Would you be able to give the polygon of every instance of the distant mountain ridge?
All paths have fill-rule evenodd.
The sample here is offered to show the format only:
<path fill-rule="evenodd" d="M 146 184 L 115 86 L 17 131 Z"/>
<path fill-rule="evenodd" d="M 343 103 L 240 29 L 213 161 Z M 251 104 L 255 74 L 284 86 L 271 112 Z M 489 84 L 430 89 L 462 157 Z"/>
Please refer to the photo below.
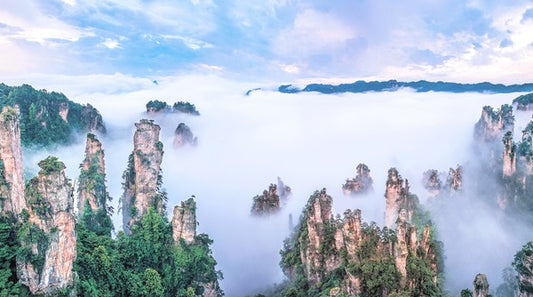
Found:
<path fill-rule="evenodd" d="M 533 83 L 516 84 L 508 85 L 485 82 L 472 84 L 447 82 L 437 81 L 439 82 L 432 82 L 423 80 L 410 82 L 402 82 L 394 80 L 384 81 L 371 81 L 369 82 L 360 80 L 353 83 L 335 85 L 329 84 L 309 84 L 301 89 L 290 84 L 286 85 L 282 85 L 278 87 L 278 91 L 283 93 L 317 92 L 326 94 L 343 93 L 349 92 L 354 93 L 394 91 L 404 88 L 410 88 L 417 92 L 442 92 L 463 93 L 467 92 L 492 93 L 533 92 Z"/>

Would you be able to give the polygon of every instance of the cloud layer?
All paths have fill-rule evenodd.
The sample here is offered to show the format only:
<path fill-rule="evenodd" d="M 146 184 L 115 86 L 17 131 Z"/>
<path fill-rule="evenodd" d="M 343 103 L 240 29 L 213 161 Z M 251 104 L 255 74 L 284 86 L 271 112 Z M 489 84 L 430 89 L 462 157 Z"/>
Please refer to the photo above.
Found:
<path fill-rule="evenodd" d="M 55 73 L 68 74 L 122 73 L 139 76 L 165 75 L 199 70 L 212 71 L 199 64 L 222 69 L 226 75 L 245 77 L 293 79 L 313 77 L 425 79 L 434 80 L 512 82 L 527 82 L 533 79 L 530 69 L 533 65 L 533 30 L 532 5 L 530 1 L 440 1 L 429 3 L 417 0 L 405 2 L 381 1 L 342 1 L 328 2 L 307 0 L 265 1 L 227 1 L 222 4 L 210 0 L 170 1 L 111 1 L 77 0 L 44 2 L 33 0 L 21 1 L 7 0 L 0 9 L 1 74 Z"/>

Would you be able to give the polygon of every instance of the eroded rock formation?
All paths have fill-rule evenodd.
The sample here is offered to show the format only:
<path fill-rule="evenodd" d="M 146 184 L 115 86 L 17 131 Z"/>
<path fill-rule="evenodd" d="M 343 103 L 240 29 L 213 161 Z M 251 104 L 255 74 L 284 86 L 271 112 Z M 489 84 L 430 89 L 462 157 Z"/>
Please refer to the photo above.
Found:
<path fill-rule="evenodd" d="M 264 190 L 262 194 L 258 195 L 253 198 L 253 204 L 251 209 L 251 213 L 255 215 L 264 215 L 274 213 L 280 210 L 281 205 L 280 204 L 280 197 L 277 192 L 277 186 L 274 184 L 270 184 L 268 190 Z"/>
<path fill-rule="evenodd" d="M 420 280 L 409 275 L 408 271 L 414 273 L 411 269 L 426 269 L 431 272 L 424 281 L 428 281 L 437 288 L 437 277 L 439 273 L 436 247 L 430 231 L 430 226 L 422 226 L 423 230 L 420 235 L 417 231 L 417 227 L 406 221 L 406 213 L 403 209 L 395 233 L 387 228 L 381 229 L 374 224 L 361 224 L 361 210 L 346 210 L 342 218 L 338 216 L 334 218 L 331 211 L 332 207 L 332 199 L 324 189 L 314 193 L 310 198 L 305 209 L 297 231 L 290 241 L 286 241 L 285 249 L 282 253 L 282 268 L 290 279 L 296 278 L 297 271 L 301 270 L 311 288 L 320 286 L 325 279 L 331 278 L 334 271 L 336 276 L 343 276 L 338 279 L 338 287 L 331 288 L 330 293 L 338 294 L 342 293 L 350 295 L 368 294 L 368 280 L 363 272 L 356 268 L 364 266 L 368 269 L 377 263 L 397 271 L 400 276 L 398 287 L 407 288 L 414 290 L 420 286 Z M 384 290 L 378 296 L 386 296 L 393 291 Z"/>
<path fill-rule="evenodd" d="M 435 197 L 439 195 L 442 187 L 442 183 L 439 176 L 440 175 L 438 171 L 436 170 L 430 169 L 423 173 L 423 180 L 422 180 L 424 187 L 428 192 L 430 196 L 431 197 Z"/>
<path fill-rule="evenodd" d="M 485 274 L 477 274 L 473 282 L 473 297 L 485 297 L 489 296 L 489 284 L 487 278 Z"/>
<path fill-rule="evenodd" d="M 356 177 L 352 179 L 347 179 L 345 184 L 342 187 L 343 191 L 345 195 L 362 194 L 366 193 L 373 190 L 373 181 L 370 175 L 370 170 L 367 165 L 360 163 L 356 168 Z"/>
<path fill-rule="evenodd" d="M 516 171 L 516 162 L 517 158 L 516 149 L 516 145 L 513 141 L 512 131 L 507 131 L 502 140 L 504 145 L 503 160 L 503 176 L 508 177 L 513 176 Z"/>
<path fill-rule="evenodd" d="M 0 198 L 0 213 L 11 213 L 18 215 L 23 209 L 27 208 L 26 203 L 24 187 L 23 169 L 21 147 L 19 112 L 15 108 L 9 107 L 4 107 L 0 116 Z"/>
<path fill-rule="evenodd" d="M 480 141 L 489 142 L 493 142 L 499 140 L 503 135 L 507 131 L 512 131 L 514 126 L 514 118 L 511 105 L 503 104 L 500 109 L 496 110 L 489 106 L 484 106 L 482 112 L 480 120 L 476 123 L 474 131 L 474 136 L 476 140 Z"/>
<path fill-rule="evenodd" d="M 30 180 L 26 189 L 29 208 L 19 235 L 23 249 L 17 259 L 18 272 L 21 283 L 29 287 L 30 291 L 34 294 L 54 295 L 61 289 L 65 289 L 73 284 L 73 266 L 76 256 L 76 245 L 75 218 L 73 212 L 73 196 L 70 180 L 65 177 L 65 165 L 54 157 L 49 157 L 39 163 L 41 169 L 37 177 Z"/>
<path fill-rule="evenodd" d="M 456 169 L 450 168 L 446 182 L 446 190 L 447 190 L 452 193 L 454 192 L 458 192 L 463 190 L 463 168 L 461 165 L 457 165 Z"/>
<path fill-rule="evenodd" d="M 85 207 L 88 206 L 93 211 L 100 209 L 106 209 L 106 203 L 108 199 L 108 195 L 105 183 L 105 171 L 104 152 L 101 144 L 94 134 L 90 133 L 87 136 L 85 154 L 85 158 L 83 162 L 80 166 L 81 170 L 80 176 L 78 182 L 78 205 L 79 213 L 83 214 Z"/>
<path fill-rule="evenodd" d="M 135 124 L 136 130 L 134 137 L 134 148 L 132 153 L 129 158 L 128 167 L 123 175 L 124 181 L 124 193 L 122 197 L 123 224 L 125 232 L 129 233 L 129 228 L 134 224 L 140 220 L 147 211 L 149 207 L 153 207 L 157 212 L 162 212 L 164 208 L 165 196 L 160 190 L 162 180 L 160 172 L 163 153 L 163 145 L 159 140 L 160 127 L 149 120 L 144 119 Z"/>
<path fill-rule="evenodd" d="M 285 184 L 280 177 L 277 177 L 277 190 L 281 200 L 283 201 L 288 199 L 292 192 L 292 190 L 290 186 L 285 185 Z"/>
<path fill-rule="evenodd" d="M 418 202 L 417 198 L 409 192 L 409 185 L 408 180 L 403 181 L 402 177 L 398 172 L 396 168 L 391 168 L 388 172 L 388 178 L 386 184 L 386 191 L 385 196 L 386 200 L 385 221 L 385 226 L 391 228 L 395 227 L 401 210 L 405 210 L 405 220 L 410 223 L 412 219 L 414 210 L 416 209 Z"/>
<path fill-rule="evenodd" d="M 182 238 L 187 244 L 193 243 L 196 235 L 196 228 L 197 224 L 196 217 L 196 204 L 193 198 L 189 198 L 188 200 L 182 202 L 178 205 L 174 207 L 172 221 L 172 232 L 174 240 L 177 244 Z"/>
<path fill-rule="evenodd" d="M 190 129 L 186 124 L 182 123 L 180 123 L 177 127 L 175 131 L 175 136 L 173 144 L 174 148 L 176 149 L 186 145 L 190 145 L 194 146 L 197 145 L 198 139 L 193 134 Z"/>

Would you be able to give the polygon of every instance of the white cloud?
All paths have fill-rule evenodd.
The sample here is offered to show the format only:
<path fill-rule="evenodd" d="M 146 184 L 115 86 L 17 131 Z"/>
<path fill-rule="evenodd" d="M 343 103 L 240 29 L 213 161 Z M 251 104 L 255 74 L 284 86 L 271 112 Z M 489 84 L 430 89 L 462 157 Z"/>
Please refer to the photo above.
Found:
<path fill-rule="evenodd" d="M 114 39 L 107 38 L 104 42 L 100 43 L 104 46 L 110 49 L 120 48 L 120 43 L 116 40 L 112 40 Z"/>
<path fill-rule="evenodd" d="M 72 6 L 76 5 L 76 0 L 61 0 L 62 2 L 68 5 Z"/>
<path fill-rule="evenodd" d="M 167 39 L 174 39 L 182 41 L 185 45 L 191 49 L 196 50 L 198 50 L 204 48 L 211 48 L 215 47 L 211 44 L 207 42 L 197 39 L 185 36 L 175 35 L 168 35 L 164 34 L 160 37 Z"/>
<path fill-rule="evenodd" d="M 42 45 L 49 44 L 54 44 L 53 40 L 58 40 L 74 42 L 85 36 L 94 36 L 94 33 L 87 29 L 81 29 L 64 22 L 59 19 L 49 15 L 44 14 L 40 11 L 31 3 L 9 5 L 0 10 L 0 22 L 10 28 L 9 32 L 4 33 L 5 36 L 15 39 L 19 39 L 32 42 L 36 42 Z"/>
<path fill-rule="evenodd" d="M 307 9 L 296 16 L 293 26 L 289 29 L 283 30 L 275 40 L 274 47 L 275 51 L 285 56 L 301 56 L 305 57 L 310 55 L 328 52 L 330 53 L 335 50 L 344 47 L 347 41 L 356 37 L 356 32 L 355 28 L 349 26 L 333 15 L 317 11 L 311 9 Z"/>

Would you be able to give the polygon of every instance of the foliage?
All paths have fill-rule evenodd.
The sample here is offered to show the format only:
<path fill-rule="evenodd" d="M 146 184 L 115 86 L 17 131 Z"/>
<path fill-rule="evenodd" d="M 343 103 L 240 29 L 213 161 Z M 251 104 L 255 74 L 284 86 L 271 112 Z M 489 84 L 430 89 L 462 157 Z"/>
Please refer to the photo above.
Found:
<path fill-rule="evenodd" d="M 146 107 L 147 111 L 158 112 L 164 110 L 170 110 L 170 106 L 165 102 L 157 100 L 150 100 L 146 105 Z"/>
<path fill-rule="evenodd" d="M 533 93 L 529 93 L 529 94 L 522 95 L 514 99 L 512 102 L 514 104 L 516 103 L 520 105 L 525 105 L 532 104 L 533 102 Z"/>
<path fill-rule="evenodd" d="M 65 169 L 66 168 L 63 162 L 59 161 L 60 160 L 56 157 L 52 156 L 48 156 L 47 158 L 39 162 L 38 164 L 41 169 L 39 173 L 39 174 L 48 175 L 59 172 Z"/>
<path fill-rule="evenodd" d="M 166 103 L 166 102 L 158 100 L 151 100 L 146 104 L 146 108 L 147 112 L 155 112 L 178 113 L 184 113 L 197 116 L 200 115 L 195 105 L 189 102 L 181 101 L 176 102 L 171 106 Z"/>
<path fill-rule="evenodd" d="M 197 110 L 195 105 L 188 102 L 180 101 L 179 101 L 173 104 L 173 110 L 179 112 L 185 113 L 193 115 L 200 115 L 200 114 Z"/>
<path fill-rule="evenodd" d="M 530 241 L 524 245 L 520 251 L 515 255 L 512 265 L 516 270 L 520 276 L 529 278 L 533 277 L 533 268 L 532 264 L 533 260 L 533 242 Z M 533 293 L 533 284 L 527 281 L 520 279 L 518 286 L 520 292 L 529 293 L 529 294 Z"/>
<path fill-rule="evenodd" d="M 59 144 L 71 143 L 74 139 L 76 133 L 83 133 L 89 130 L 95 129 L 101 132 L 105 132 L 102 118 L 98 111 L 90 105 L 84 106 L 69 100 L 64 94 L 55 92 L 49 92 L 45 90 L 36 90 L 29 85 L 25 84 L 18 87 L 11 87 L 4 84 L 0 84 L 0 107 L 17 105 L 20 111 L 21 140 L 23 145 L 43 147 Z M 66 120 L 61 117 L 60 110 L 66 116 Z M 64 113 L 68 110 L 67 114 Z"/>
<path fill-rule="evenodd" d="M 16 270 L 16 256 L 20 246 L 16 234 L 16 226 L 14 218 L 2 217 L 0 219 L 0 296 L 20 296 L 22 286 L 18 281 Z"/>
<path fill-rule="evenodd" d="M 151 207 L 141 220 L 140 224 L 133 226 L 129 236 L 120 231 L 116 239 L 112 239 L 109 234 L 99 233 L 93 231 L 84 219 L 77 225 L 78 241 L 77 251 L 78 255 L 75 265 L 79 278 L 77 285 L 80 296 L 198 296 L 202 295 L 204 289 L 203 285 L 209 283 L 216 283 L 223 276 L 215 270 L 216 262 L 213 258 L 209 246 L 212 242 L 205 234 L 198 235 L 193 244 L 186 244 L 182 241 L 175 243 L 172 237 L 171 226 L 166 218 L 154 210 Z M 218 288 L 220 296 L 223 293 Z"/>

